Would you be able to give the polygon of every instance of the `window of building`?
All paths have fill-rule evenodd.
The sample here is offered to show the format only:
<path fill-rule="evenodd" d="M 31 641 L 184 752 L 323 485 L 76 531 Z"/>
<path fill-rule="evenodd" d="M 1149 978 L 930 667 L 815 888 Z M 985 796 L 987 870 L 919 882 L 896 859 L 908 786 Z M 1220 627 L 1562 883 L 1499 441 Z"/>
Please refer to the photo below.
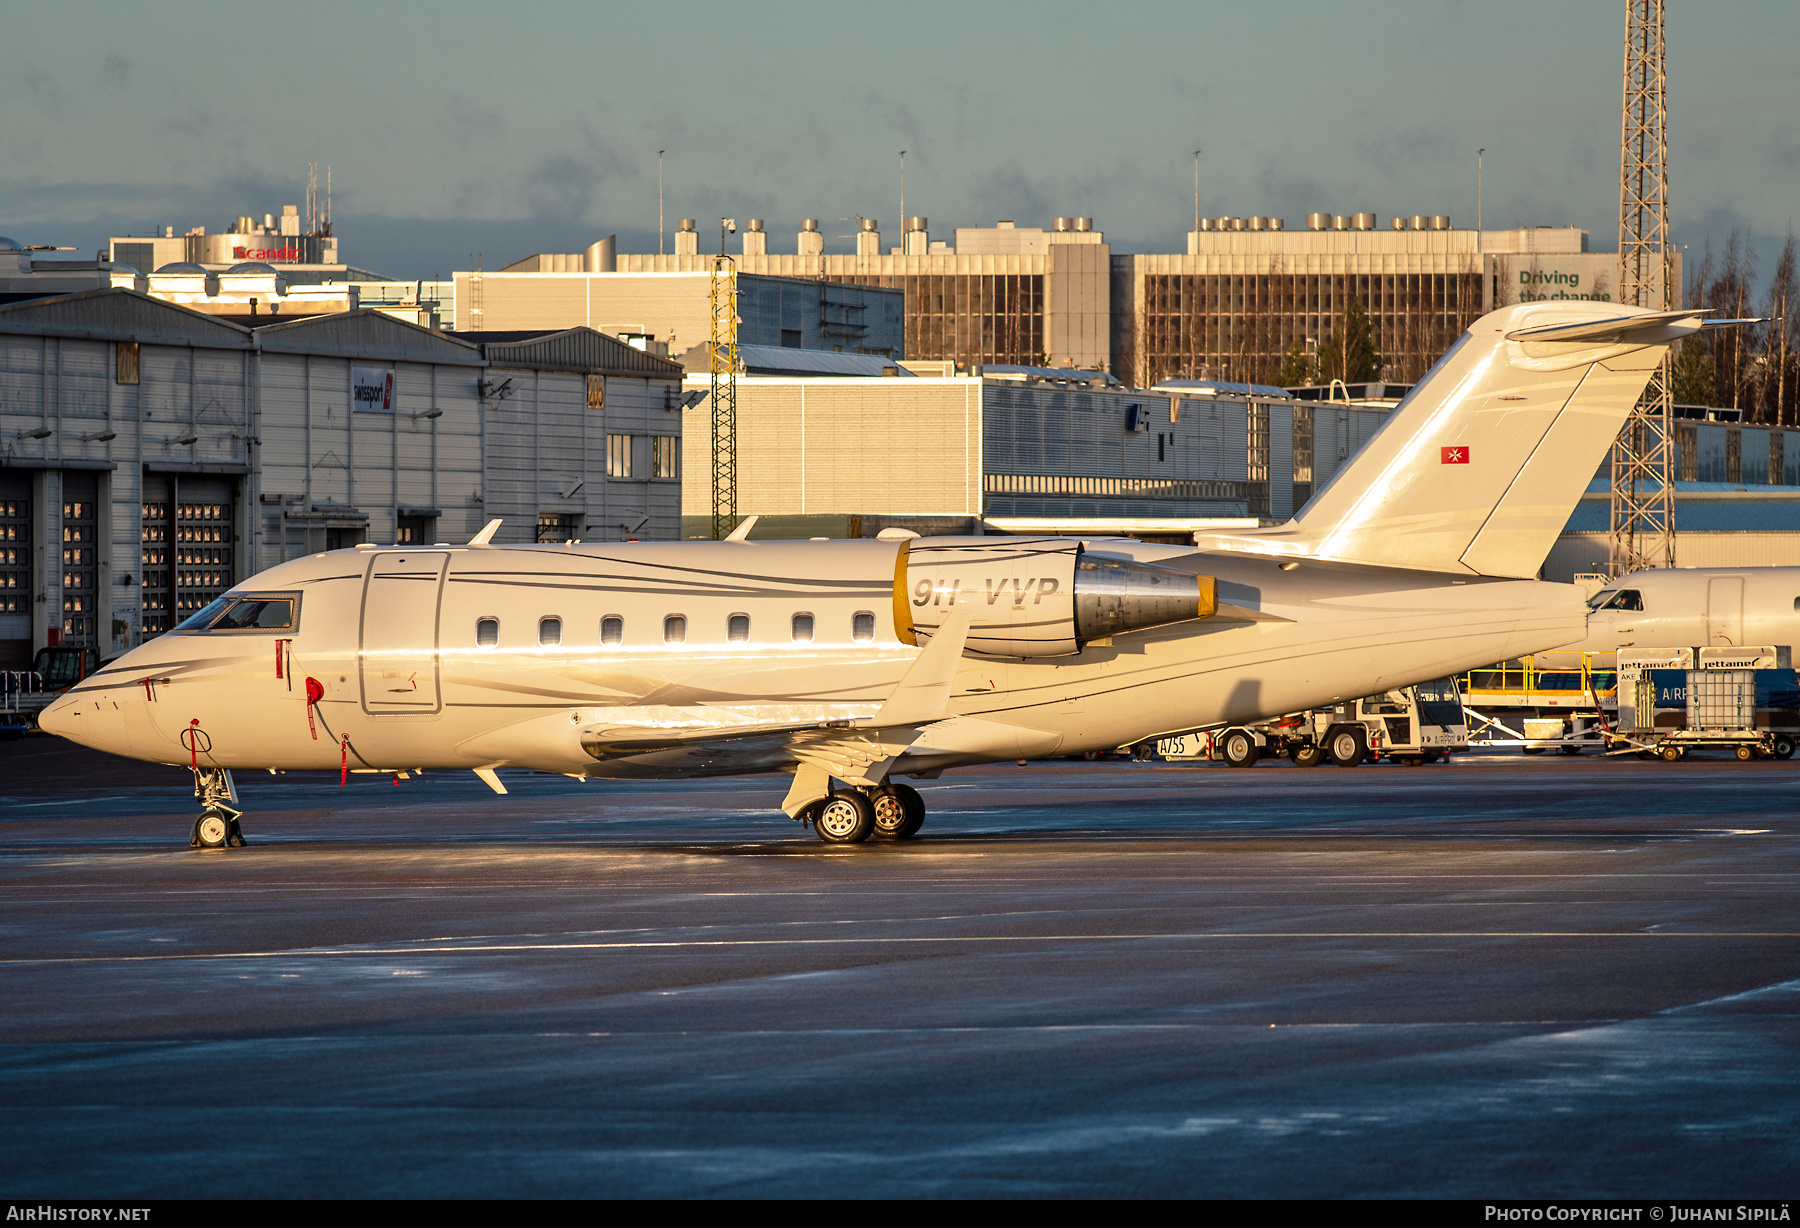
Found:
<path fill-rule="evenodd" d="M 605 399 L 605 384 L 604 377 L 596 375 L 588 375 L 586 389 L 587 397 L 587 406 L 590 410 L 599 411 L 604 409 Z"/>
<path fill-rule="evenodd" d="M 578 532 L 577 518 L 574 514 L 551 513 L 540 513 L 537 520 L 536 539 L 537 543 L 558 543 L 576 540 Z"/>
<path fill-rule="evenodd" d="M 613 478 L 631 478 L 631 436 L 620 434 L 608 434 L 607 439 L 607 476 Z"/>
<path fill-rule="evenodd" d="M 116 347 L 116 383 L 123 385 L 136 385 L 140 383 L 140 353 L 139 342 L 119 342 Z"/>
<path fill-rule="evenodd" d="M 797 642 L 811 642 L 814 634 L 814 616 L 810 613 L 795 613 L 792 618 L 791 629 L 792 641 Z"/>
<path fill-rule="evenodd" d="M 621 616 L 611 615 L 603 618 L 601 622 L 601 644 L 606 645 L 617 645 L 622 643 L 623 637 L 623 621 Z"/>
<path fill-rule="evenodd" d="M 432 542 L 435 530 L 435 517 L 401 514 L 396 521 L 395 545 L 411 545 L 426 544 Z"/>
<path fill-rule="evenodd" d="M 875 615 L 871 612 L 857 612 L 853 617 L 852 637 L 855 642 L 864 643 L 873 641 L 875 634 Z"/>
<path fill-rule="evenodd" d="M 562 633 L 562 621 L 559 617 L 549 616 L 540 619 L 538 634 L 538 641 L 541 646 L 555 646 L 560 645 Z"/>
<path fill-rule="evenodd" d="M 476 643 L 482 647 L 492 647 L 498 644 L 499 630 L 499 623 L 497 618 L 485 617 L 478 619 L 476 627 Z"/>
<path fill-rule="evenodd" d="M 748 614 L 731 614 L 728 619 L 728 643 L 748 643 L 750 636 L 750 619 Z"/>
<path fill-rule="evenodd" d="M 685 642 L 687 619 L 682 615 L 670 615 L 665 617 L 664 624 L 664 642 L 668 644 L 677 644 Z"/>
<path fill-rule="evenodd" d="M 652 455 L 653 477 L 663 479 L 674 479 L 680 477 L 679 464 L 679 436 L 653 436 L 652 441 Z"/>

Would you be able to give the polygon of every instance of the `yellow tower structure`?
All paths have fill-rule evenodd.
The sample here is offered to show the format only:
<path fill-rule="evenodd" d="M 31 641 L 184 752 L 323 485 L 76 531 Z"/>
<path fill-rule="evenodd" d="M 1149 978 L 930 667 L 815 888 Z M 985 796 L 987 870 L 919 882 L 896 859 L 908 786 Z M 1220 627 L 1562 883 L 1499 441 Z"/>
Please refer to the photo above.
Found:
<path fill-rule="evenodd" d="M 710 399 L 712 434 L 712 539 L 723 540 L 737 525 L 736 440 L 736 380 L 738 365 L 738 302 L 735 261 L 722 253 L 714 258 L 711 277 Z"/>

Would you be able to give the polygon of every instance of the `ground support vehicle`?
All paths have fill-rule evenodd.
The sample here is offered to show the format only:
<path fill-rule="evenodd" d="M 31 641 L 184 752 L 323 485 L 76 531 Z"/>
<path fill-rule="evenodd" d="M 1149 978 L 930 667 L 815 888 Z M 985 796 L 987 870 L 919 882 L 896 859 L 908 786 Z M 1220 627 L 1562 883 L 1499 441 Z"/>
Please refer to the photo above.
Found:
<path fill-rule="evenodd" d="M 67 690 L 97 670 L 102 663 L 97 649 L 58 645 L 39 649 L 35 655 L 31 670 L 8 672 L 0 684 L 0 731 L 27 732 L 37 729 L 37 715 L 53 703 Z"/>
<path fill-rule="evenodd" d="M 1460 698 L 1454 679 L 1442 679 L 1325 708 L 1292 714 L 1275 721 L 1229 726 L 1159 741 L 1158 750 L 1166 758 L 1200 758 L 1221 760 L 1232 766 L 1253 766 L 1263 758 L 1287 757 L 1303 767 L 1328 762 L 1344 767 L 1387 757 L 1410 766 L 1433 762 L 1467 747 L 1468 735 Z"/>
<path fill-rule="evenodd" d="M 1603 748 L 1616 704 L 1616 673 L 1613 653 L 1589 652 L 1547 652 L 1503 662 L 1460 676 L 1459 681 L 1469 713 L 1472 745 L 1509 745 L 1530 754 L 1553 750 L 1573 755 L 1588 747 Z"/>
<path fill-rule="evenodd" d="M 0 737 L 16 737 L 34 728 L 36 713 L 55 699 L 58 693 L 45 691 L 41 677 L 33 671 L 7 671 L 0 674 Z"/>
<path fill-rule="evenodd" d="M 1620 652 L 1618 725 L 1609 738 L 1610 754 L 1636 753 L 1673 762 L 1700 747 L 1730 749 L 1739 760 L 1791 757 L 1800 741 L 1800 678 L 1790 666 L 1790 652 L 1783 647 Z"/>

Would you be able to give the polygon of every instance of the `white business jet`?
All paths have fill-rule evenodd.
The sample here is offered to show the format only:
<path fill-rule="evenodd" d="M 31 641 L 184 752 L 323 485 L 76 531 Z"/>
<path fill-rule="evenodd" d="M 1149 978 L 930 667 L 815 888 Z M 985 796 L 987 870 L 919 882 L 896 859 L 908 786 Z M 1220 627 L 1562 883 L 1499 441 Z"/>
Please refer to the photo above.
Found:
<path fill-rule="evenodd" d="M 1667 347 L 1702 328 L 1700 313 L 1560 301 L 1507 307 L 1477 320 L 1294 521 L 1202 540 L 1193 548 L 1110 540 L 996 537 L 491 546 L 492 524 L 466 546 L 342 549 L 275 566 L 83 682 L 41 715 L 44 729 L 109 752 L 192 767 L 203 806 L 194 845 L 241 843 L 233 769 L 472 770 L 499 793 L 503 768 L 621 779 L 791 772 L 783 809 L 834 844 L 913 836 L 925 818 L 919 794 L 897 777 L 933 777 L 947 767 L 1077 752 L 1319 707 L 1581 640 L 1588 631 L 1582 591 L 1532 579 Z"/>

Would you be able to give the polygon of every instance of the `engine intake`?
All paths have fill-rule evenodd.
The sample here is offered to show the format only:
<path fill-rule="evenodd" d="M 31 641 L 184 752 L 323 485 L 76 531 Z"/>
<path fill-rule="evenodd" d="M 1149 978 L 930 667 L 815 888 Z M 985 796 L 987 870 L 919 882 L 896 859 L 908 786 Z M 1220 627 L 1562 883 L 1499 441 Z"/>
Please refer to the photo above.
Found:
<path fill-rule="evenodd" d="M 1087 642 L 1121 633 L 1212 616 L 1216 610 L 1216 581 L 1210 577 L 1125 559 L 1085 554 L 1083 544 L 1064 538 L 920 538 L 905 543 L 896 562 L 895 627 L 903 641 L 918 644 L 936 631 L 952 607 L 966 608 L 973 615 L 965 652 L 990 657 L 1041 657 L 1073 655 Z"/>

